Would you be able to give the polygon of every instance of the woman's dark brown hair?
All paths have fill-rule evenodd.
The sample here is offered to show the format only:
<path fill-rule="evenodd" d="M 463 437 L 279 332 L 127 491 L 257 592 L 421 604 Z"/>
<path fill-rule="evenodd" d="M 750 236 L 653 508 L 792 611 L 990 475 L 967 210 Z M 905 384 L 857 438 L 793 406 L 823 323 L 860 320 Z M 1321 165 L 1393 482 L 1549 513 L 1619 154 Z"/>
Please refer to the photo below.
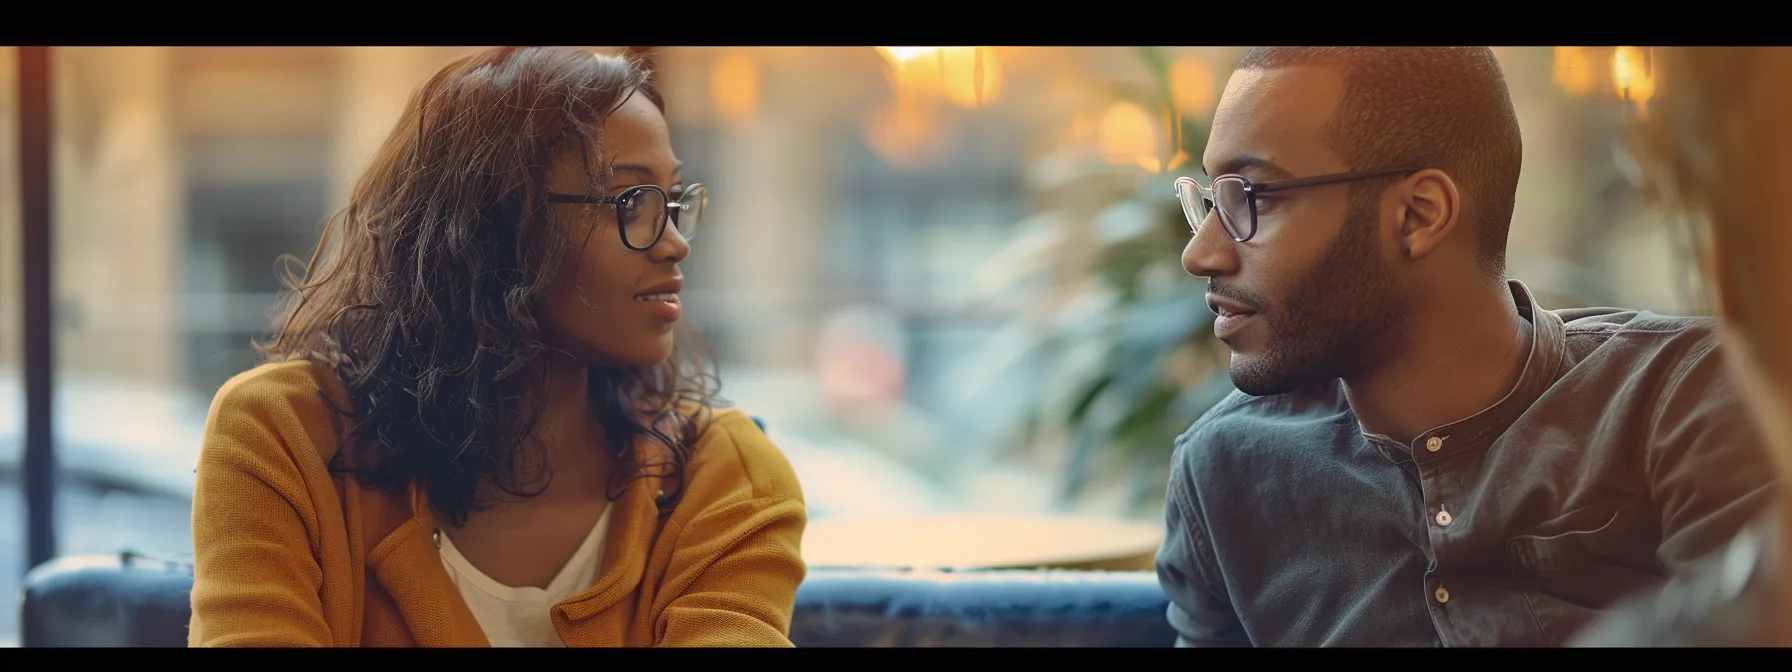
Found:
<path fill-rule="evenodd" d="M 544 358 L 556 352 L 545 344 L 536 304 L 560 274 L 568 245 L 603 244 L 588 228 L 577 241 L 546 202 L 549 169 L 559 155 L 583 156 L 591 193 L 603 193 L 611 175 L 601 153 L 579 150 L 601 144 L 602 122 L 631 95 L 643 95 L 664 110 L 641 63 L 570 48 L 499 48 L 464 57 L 444 67 L 415 93 L 344 207 L 327 225 L 302 278 L 287 278 L 288 291 L 273 334 L 258 346 L 268 361 L 308 360 L 331 368 L 348 393 L 349 431 L 332 471 L 353 474 L 365 486 L 397 491 L 422 482 L 433 510 L 458 526 L 495 491 L 513 498 L 534 496 L 547 486 L 546 457 L 530 438 L 543 408 Z M 620 464 L 610 497 L 635 476 L 681 473 L 715 401 L 715 378 L 706 358 L 693 356 L 682 332 L 670 360 L 655 368 L 627 369 L 594 366 L 589 370 L 591 401 Z M 640 435 L 659 442 L 667 458 L 642 461 L 630 448 Z"/>
<path fill-rule="evenodd" d="M 1792 377 L 1792 359 L 1781 345 L 1787 328 L 1778 287 L 1769 284 L 1769 273 L 1786 262 L 1783 225 L 1762 214 L 1774 211 L 1767 203 L 1784 198 L 1784 185 L 1771 182 L 1785 172 L 1764 170 L 1788 160 L 1777 153 L 1785 142 L 1771 142 L 1762 134 L 1779 133 L 1792 102 L 1783 88 L 1786 74 L 1792 67 L 1792 51 L 1781 47 L 1659 47 L 1651 50 L 1658 94 L 1649 104 L 1646 118 L 1631 126 L 1633 147 L 1647 170 L 1649 197 L 1695 218 L 1690 229 L 1701 270 L 1719 280 L 1725 296 L 1719 297 L 1729 321 L 1750 328 L 1752 354 L 1775 375 Z"/>
<path fill-rule="evenodd" d="M 1630 126 L 1632 147 L 1644 170 L 1650 198 L 1688 217 L 1684 221 L 1725 323 L 1723 350 L 1727 367 L 1777 462 L 1782 479 L 1792 474 L 1784 404 L 1792 387 L 1792 323 L 1785 309 L 1792 274 L 1787 271 L 1792 241 L 1786 190 L 1792 170 L 1792 130 L 1785 125 L 1792 116 L 1792 92 L 1785 85 L 1792 73 L 1792 50 L 1781 47 L 1659 47 L 1652 49 L 1654 96 Z M 1619 622 L 1634 629 L 1607 628 L 1614 640 L 1594 644 L 1618 646 L 1792 646 L 1792 582 L 1786 565 L 1792 558 L 1792 500 L 1784 496 L 1763 537 L 1758 530 L 1745 531 L 1724 555 L 1723 571 L 1688 580 L 1644 603 L 1638 618 Z M 1736 552 L 1759 542 L 1761 571 L 1753 578 L 1731 572 L 1731 567 L 1750 568 Z M 1719 471 L 1729 465 L 1713 464 L 1705 467 Z"/>

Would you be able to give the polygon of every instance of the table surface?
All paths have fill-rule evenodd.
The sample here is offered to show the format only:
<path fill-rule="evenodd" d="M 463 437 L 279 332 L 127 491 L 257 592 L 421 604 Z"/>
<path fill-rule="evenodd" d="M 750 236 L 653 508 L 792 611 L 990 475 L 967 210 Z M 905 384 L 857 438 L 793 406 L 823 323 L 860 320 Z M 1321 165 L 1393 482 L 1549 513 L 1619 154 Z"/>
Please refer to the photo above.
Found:
<path fill-rule="evenodd" d="M 810 567 L 903 567 L 981 569 L 1048 567 L 1085 567 L 1148 568 L 1163 537 L 1162 523 L 1102 516 L 1039 514 L 948 514 L 898 517 L 840 517 L 811 521 L 803 538 L 803 556 Z"/>

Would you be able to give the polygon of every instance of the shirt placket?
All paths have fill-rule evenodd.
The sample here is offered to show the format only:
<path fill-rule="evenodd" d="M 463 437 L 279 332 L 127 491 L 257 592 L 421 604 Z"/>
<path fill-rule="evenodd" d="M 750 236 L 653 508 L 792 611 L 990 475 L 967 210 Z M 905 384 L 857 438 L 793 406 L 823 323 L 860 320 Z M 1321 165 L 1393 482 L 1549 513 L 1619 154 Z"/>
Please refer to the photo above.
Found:
<path fill-rule="evenodd" d="M 1450 542 L 1453 538 L 1451 532 L 1457 517 L 1452 512 L 1452 497 L 1458 495 L 1443 484 L 1454 479 L 1441 479 L 1438 459 L 1449 449 L 1447 433 L 1428 433 L 1416 437 L 1411 446 L 1414 466 L 1417 472 L 1424 519 L 1420 522 L 1425 528 L 1430 547 L 1431 560 L 1425 574 L 1424 599 L 1439 637 L 1447 647 L 1451 642 L 1451 610 L 1457 606 L 1452 604 L 1452 596 L 1446 573 L 1441 568 Z"/>

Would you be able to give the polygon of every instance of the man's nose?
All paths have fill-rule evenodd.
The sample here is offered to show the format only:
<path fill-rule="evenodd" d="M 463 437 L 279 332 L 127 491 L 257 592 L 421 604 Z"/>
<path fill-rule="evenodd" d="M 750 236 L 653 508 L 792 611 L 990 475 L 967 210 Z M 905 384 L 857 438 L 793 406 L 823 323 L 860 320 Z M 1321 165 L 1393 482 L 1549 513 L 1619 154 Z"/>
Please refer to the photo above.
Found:
<path fill-rule="evenodd" d="M 1220 223 L 1218 213 L 1214 211 L 1209 213 L 1207 217 L 1194 233 L 1184 251 L 1181 259 L 1184 269 L 1191 275 L 1208 278 L 1236 273 L 1238 269 L 1238 257 L 1235 243 Z"/>

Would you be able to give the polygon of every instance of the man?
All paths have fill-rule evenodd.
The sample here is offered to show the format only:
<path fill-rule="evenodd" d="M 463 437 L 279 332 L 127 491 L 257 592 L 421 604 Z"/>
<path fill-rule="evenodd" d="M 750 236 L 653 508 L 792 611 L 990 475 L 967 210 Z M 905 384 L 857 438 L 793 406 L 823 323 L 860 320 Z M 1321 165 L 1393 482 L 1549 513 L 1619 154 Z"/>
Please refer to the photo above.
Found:
<path fill-rule="evenodd" d="M 1187 271 L 1205 277 L 1217 336 L 1231 347 L 1230 376 L 1238 389 L 1179 437 L 1168 492 L 1168 534 L 1157 561 L 1182 646 L 1548 646 L 1565 644 L 1592 616 L 1724 545 L 1775 500 L 1773 473 L 1717 356 L 1715 322 L 1614 309 L 1543 310 L 1521 283 L 1503 279 L 1504 249 L 1521 165 L 1521 136 L 1498 63 L 1490 50 L 1475 48 L 1268 48 L 1249 51 L 1234 72 L 1217 108 L 1202 166 L 1213 181 L 1177 184 L 1195 233 L 1182 256 Z"/>

